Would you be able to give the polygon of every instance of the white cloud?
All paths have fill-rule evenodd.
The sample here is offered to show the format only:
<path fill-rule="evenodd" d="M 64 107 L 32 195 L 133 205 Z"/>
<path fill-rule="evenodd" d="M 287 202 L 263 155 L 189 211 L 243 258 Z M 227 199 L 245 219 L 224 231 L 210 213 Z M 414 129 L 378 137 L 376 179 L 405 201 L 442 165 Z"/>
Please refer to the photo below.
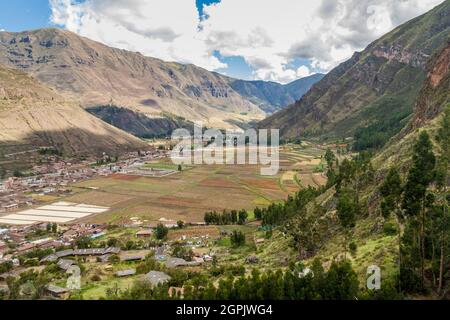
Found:
<path fill-rule="evenodd" d="M 186 63 L 192 63 L 213 70 L 228 67 L 212 55 L 212 51 L 207 46 L 198 29 L 199 20 L 197 8 L 194 1 L 178 0 L 87 0 L 81 3 L 75 3 L 71 0 L 50 0 L 52 11 L 52 23 L 65 26 L 68 30 L 115 47 L 141 52 L 146 55 L 170 61 L 176 61 Z"/>
<path fill-rule="evenodd" d="M 259 79 L 286 82 L 313 73 L 308 66 L 296 66 L 291 63 L 296 59 L 307 59 L 313 68 L 317 70 L 327 71 L 352 55 L 354 51 L 362 49 L 372 41 L 405 21 L 425 12 L 443 0 L 276 0 L 223 0 L 219 3 L 204 8 L 209 18 L 200 22 L 194 0 L 87 0 L 82 3 L 76 3 L 71 0 L 50 0 L 53 12 L 52 18 L 54 23 L 63 25 L 70 30 L 110 45 L 135 51 L 166 60 L 192 63 L 211 70 L 227 67 L 212 55 L 216 49 L 224 56 L 242 56 L 254 70 L 254 78 Z"/>
<path fill-rule="evenodd" d="M 296 74 L 296 75 L 298 78 L 302 78 L 307 77 L 312 75 L 311 71 L 310 70 L 307 66 L 301 66 L 297 69 Z"/>

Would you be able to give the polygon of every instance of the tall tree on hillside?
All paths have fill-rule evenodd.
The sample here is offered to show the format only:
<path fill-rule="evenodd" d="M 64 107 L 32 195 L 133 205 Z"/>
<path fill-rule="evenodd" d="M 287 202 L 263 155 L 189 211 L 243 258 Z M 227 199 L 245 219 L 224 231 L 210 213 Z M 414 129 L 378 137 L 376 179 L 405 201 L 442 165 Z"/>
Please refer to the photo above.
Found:
<path fill-rule="evenodd" d="M 155 231 L 155 235 L 158 240 L 162 240 L 165 239 L 168 234 L 169 230 L 168 228 L 161 223 L 159 223 L 156 228 Z"/>
<path fill-rule="evenodd" d="M 399 273 L 399 291 L 401 291 L 401 280 L 402 258 L 402 251 L 401 244 L 402 230 L 404 217 L 403 212 L 401 206 L 402 195 L 403 191 L 402 186 L 402 182 L 398 171 L 396 168 L 392 168 L 389 172 L 384 182 L 380 188 L 380 193 L 382 197 L 381 208 L 382 213 L 384 218 L 386 219 L 393 213 L 396 217 L 398 229 L 398 249 L 399 259 L 398 263 Z"/>
<path fill-rule="evenodd" d="M 439 239 L 440 262 L 439 263 L 439 277 L 438 294 L 442 293 L 445 269 L 447 263 L 446 258 L 448 255 L 446 251 L 448 250 L 448 239 L 450 231 L 450 219 L 449 206 L 450 198 L 448 192 L 449 171 L 450 165 L 450 104 L 444 112 L 444 116 L 437 137 L 440 148 L 440 156 L 438 160 L 436 179 L 438 194 L 438 200 L 437 198 L 438 205 L 441 209 L 437 211 L 441 214 L 437 218 L 436 224 L 439 229 L 437 232 Z"/>
<path fill-rule="evenodd" d="M 427 132 L 423 131 L 420 135 L 418 140 L 415 145 L 413 151 L 413 163 L 411 168 L 409 171 L 405 188 L 402 206 L 406 214 L 407 215 L 417 222 L 419 238 L 418 248 L 420 253 L 421 275 L 422 288 L 423 288 L 425 275 L 424 273 L 425 255 L 425 239 L 426 201 L 427 189 L 433 181 L 435 177 L 435 171 L 436 159 L 434 154 L 431 140 Z"/>
<path fill-rule="evenodd" d="M 352 234 L 352 231 L 356 224 L 356 218 L 358 214 L 359 210 L 355 194 L 350 190 L 346 189 L 341 191 L 339 195 L 337 207 L 337 214 L 342 228 L 344 232 L 344 246 L 345 258 L 346 258 L 349 240 Z"/>
<path fill-rule="evenodd" d="M 324 157 L 327 163 L 329 169 L 333 169 L 335 160 L 336 160 L 336 156 L 335 155 L 329 147 L 326 151 L 325 155 Z"/>
<path fill-rule="evenodd" d="M 336 159 L 337 159 L 335 155 L 331 150 L 329 147 L 326 151 L 324 158 L 327 163 L 327 176 L 328 180 L 327 182 L 327 186 L 330 187 L 334 185 L 336 181 L 336 174 L 334 166 Z"/>

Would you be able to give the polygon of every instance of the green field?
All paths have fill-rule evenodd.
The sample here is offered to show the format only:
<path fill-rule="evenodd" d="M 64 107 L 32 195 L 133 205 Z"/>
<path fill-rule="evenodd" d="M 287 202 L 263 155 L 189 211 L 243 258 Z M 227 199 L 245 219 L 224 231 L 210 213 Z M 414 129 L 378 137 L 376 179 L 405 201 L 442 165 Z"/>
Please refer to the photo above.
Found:
<path fill-rule="evenodd" d="M 204 212 L 214 210 L 218 211 L 236 209 L 245 209 L 251 212 L 257 206 L 261 207 L 266 206 L 273 202 L 282 201 L 290 194 L 297 192 L 300 188 L 310 186 L 318 186 L 324 183 L 325 179 L 321 173 L 316 173 L 315 169 L 321 161 L 320 157 L 324 153 L 324 149 L 309 145 L 305 147 L 293 146 L 284 147 L 280 155 L 280 172 L 275 176 L 262 176 L 258 165 L 206 165 L 185 167 L 182 172 L 178 172 L 172 175 L 163 177 L 146 177 L 117 175 L 86 181 L 73 185 L 74 194 L 66 198 L 65 201 L 111 207 L 109 212 L 87 218 L 88 222 L 105 223 L 128 223 L 131 218 L 138 218 L 145 222 L 155 222 L 162 218 L 173 220 L 182 220 L 188 222 L 198 222 L 203 221 Z M 164 169 L 178 169 L 169 159 L 159 161 L 146 164 L 147 168 Z"/>

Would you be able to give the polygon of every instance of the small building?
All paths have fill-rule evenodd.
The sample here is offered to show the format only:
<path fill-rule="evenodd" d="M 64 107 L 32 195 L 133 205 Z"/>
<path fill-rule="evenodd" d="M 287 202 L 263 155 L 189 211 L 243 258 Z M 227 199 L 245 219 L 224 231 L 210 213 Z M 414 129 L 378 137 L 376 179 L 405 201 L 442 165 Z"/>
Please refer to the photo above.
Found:
<path fill-rule="evenodd" d="M 263 238 L 258 238 L 255 240 L 256 244 L 263 244 L 265 241 L 265 239 Z"/>
<path fill-rule="evenodd" d="M 137 232 L 136 235 L 137 238 L 148 238 L 152 236 L 153 234 L 153 230 L 149 229 L 145 229 L 147 230 L 142 230 Z"/>
<path fill-rule="evenodd" d="M 49 263 L 55 262 L 59 259 L 57 255 L 53 254 L 51 254 L 47 256 L 42 259 L 41 262 L 42 263 L 51 262 Z"/>
<path fill-rule="evenodd" d="M 171 257 L 166 260 L 165 264 L 167 268 L 174 268 L 186 266 L 188 265 L 188 262 L 185 260 L 184 259 Z"/>
<path fill-rule="evenodd" d="M 157 271 L 150 271 L 150 272 L 143 276 L 143 280 L 146 281 L 150 282 L 153 287 L 155 287 L 161 284 L 163 284 L 167 282 L 171 279 L 171 277 L 165 273 Z"/>
<path fill-rule="evenodd" d="M 7 244 L 3 241 L 0 240 L 0 252 L 3 252 L 8 249 L 8 248 Z"/>
<path fill-rule="evenodd" d="M 9 232 L 7 235 L 11 240 L 17 243 L 20 243 L 24 241 L 26 235 L 22 232 Z"/>
<path fill-rule="evenodd" d="M 121 250 L 119 249 L 121 248 L 113 247 L 108 247 L 110 248 L 105 249 L 103 253 L 103 255 L 110 254 L 119 254 Z"/>
<path fill-rule="evenodd" d="M 82 249 L 74 250 L 73 255 L 78 256 L 99 256 L 104 255 L 105 249 L 101 248 L 102 249 L 98 249 L 94 248 L 95 249 Z"/>
<path fill-rule="evenodd" d="M 46 289 L 46 292 L 54 298 L 64 300 L 69 298 L 70 294 L 70 290 L 66 288 L 63 288 L 58 286 L 52 285 L 48 285 Z"/>
<path fill-rule="evenodd" d="M 65 250 L 57 252 L 55 254 L 58 258 L 62 258 L 70 256 L 73 256 L 74 254 L 74 250 L 70 249 L 66 250 Z"/>
<path fill-rule="evenodd" d="M 16 252 L 20 254 L 23 253 L 25 253 L 38 247 L 33 243 L 27 243 L 21 246 L 16 249 Z"/>
<path fill-rule="evenodd" d="M 131 276 L 136 274 L 136 269 L 127 269 L 129 270 L 124 270 L 116 272 L 116 276 L 119 277 L 124 277 Z"/>
<path fill-rule="evenodd" d="M 165 263 L 166 267 L 171 268 L 184 267 L 188 267 L 199 266 L 204 261 L 196 261 L 196 260 L 189 262 L 185 260 L 184 259 L 171 257 L 172 258 L 168 258 Z"/>
<path fill-rule="evenodd" d="M 13 211 L 18 209 L 19 208 L 19 204 L 15 203 L 7 205 L 2 206 L 4 207 L 2 208 L 7 212 Z"/>
<path fill-rule="evenodd" d="M 54 242 L 55 241 L 51 238 L 45 238 L 47 239 L 42 239 L 31 242 L 31 244 L 37 245 L 36 246 L 36 247 L 45 249 L 46 248 L 51 248 L 53 246 Z"/>
<path fill-rule="evenodd" d="M 129 256 L 125 256 L 121 257 L 121 261 L 126 262 L 141 261 L 145 258 L 143 256 L 135 255 L 127 255 Z"/>
<path fill-rule="evenodd" d="M 59 268 L 66 271 L 70 269 L 71 266 L 75 265 L 75 261 L 66 259 L 60 259 L 57 264 Z"/>

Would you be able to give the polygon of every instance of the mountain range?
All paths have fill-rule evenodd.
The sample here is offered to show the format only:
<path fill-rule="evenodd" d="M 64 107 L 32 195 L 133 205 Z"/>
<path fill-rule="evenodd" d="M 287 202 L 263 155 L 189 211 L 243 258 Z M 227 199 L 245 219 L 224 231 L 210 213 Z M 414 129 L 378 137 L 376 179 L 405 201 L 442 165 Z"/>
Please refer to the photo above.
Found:
<path fill-rule="evenodd" d="M 412 114 L 414 105 L 427 74 L 427 64 L 446 44 L 450 34 L 450 2 L 446 1 L 427 13 L 402 25 L 368 46 L 364 51 L 355 53 L 352 58 L 341 64 L 330 72 L 320 81 L 313 86 L 311 90 L 295 103 L 259 123 L 258 128 L 280 128 L 282 138 L 287 139 L 298 137 L 341 138 L 356 137 L 356 144 L 358 150 L 382 146 L 407 124 Z"/>
<path fill-rule="evenodd" d="M 0 65 L 0 149 L 3 154 L 17 153 L 41 147 L 54 147 L 68 155 L 100 155 L 104 152 L 114 155 L 145 148 L 146 144 L 139 139 L 102 121 L 88 113 L 79 105 L 66 99 L 53 89 L 49 88 L 22 71 L 4 67 Z"/>
<path fill-rule="evenodd" d="M 276 111 L 300 98 L 313 84 L 320 79 L 321 75 L 301 79 L 285 86 L 269 82 L 252 82 L 233 79 L 195 66 L 163 61 L 134 52 L 112 48 L 65 30 L 55 29 L 44 29 L 17 33 L 0 32 L 0 63 L 24 71 L 71 100 L 75 101 L 106 121 L 113 118 L 117 115 L 118 108 L 127 114 L 145 120 L 140 123 L 146 127 L 142 131 L 143 136 L 160 135 L 167 128 L 174 128 L 173 117 L 190 121 L 203 121 L 206 126 L 221 128 L 237 128 L 262 119 L 269 113 Z M 121 129 L 135 133 L 137 128 L 129 128 L 123 120 Z"/>
<path fill-rule="evenodd" d="M 355 138 L 355 150 L 379 148 L 404 129 L 413 116 L 413 109 L 428 73 L 427 66 L 446 44 L 450 33 L 450 1 L 446 1 L 429 12 L 402 25 L 368 46 L 364 51 L 355 53 L 352 58 L 341 64 L 326 75 L 318 74 L 298 80 L 286 85 L 271 82 L 238 80 L 191 65 L 166 62 L 137 53 L 109 47 L 65 30 L 46 29 L 16 33 L 0 32 L 0 64 L 5 66 L 2 70 L 18 69 L 35 79 L 32 87 L 42 86 L 58 95 L 58 99 L 50 101 L 48 109 L 57 102 L 73 108 L 80 117 L 98 120 L 104 130 L 110 130 L 114 126 L 121 130 L 115 131 L 122 139 L 118 146 L 125 141 L 138 147 L 140 141 L 132 139 L 124 131 L 141 138 L 164 136 L 180 126 L 191 126 L 193 121 L 203 121 L 205 126 L 223 128 L 245 128 L 253 124 L 260 128 L 279 128 L 283 139 L 302 137 L 323 138 Z M 33 122 L 34 117 L 27 122 L 31 136 L 46 131 L 53 132 L 53 127 Z M 61 127 L 76 127 L 78 121 L 61 120 Z M 71 150 L 83 149 L 85 145 L 74 146 L 74 142 L 81 139 L 72 139 Z M 13 135 L 7 139 L 7 131 L 1 138 L 5 141 L 15 140 Z M 417 124 L 421 118 L 416 116 L 414 120 Z M 19 127 L 9 130 L 19 132 Z M 8 75 L 9 82 L 15 78 Z M 80 125 L 79 129 L 83 132 L 85 128 Z"/>

